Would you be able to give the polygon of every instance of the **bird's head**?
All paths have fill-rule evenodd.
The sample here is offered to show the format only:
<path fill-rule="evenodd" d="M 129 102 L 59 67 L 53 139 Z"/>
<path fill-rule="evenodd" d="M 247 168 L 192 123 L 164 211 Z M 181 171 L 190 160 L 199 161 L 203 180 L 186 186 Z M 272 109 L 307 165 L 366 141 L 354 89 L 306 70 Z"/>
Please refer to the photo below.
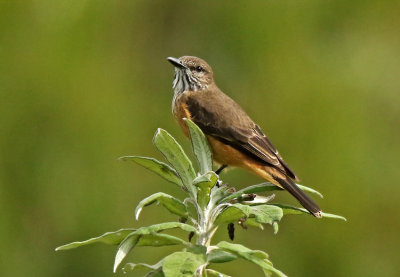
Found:
<path fill-rule="evenodd" d="M 214 82 L 213 77 L 213 73 L 212 69 L 205 61 L 200 58 L 192 56 L 183 56 L 179 58 L 174 58 L 170 57 L 166 59 L 175 66 L 175 77 L 173 83 L 173 87 L 176 95 L 185 91 L 200 91 L 205 89 L 210 86 Z"/>

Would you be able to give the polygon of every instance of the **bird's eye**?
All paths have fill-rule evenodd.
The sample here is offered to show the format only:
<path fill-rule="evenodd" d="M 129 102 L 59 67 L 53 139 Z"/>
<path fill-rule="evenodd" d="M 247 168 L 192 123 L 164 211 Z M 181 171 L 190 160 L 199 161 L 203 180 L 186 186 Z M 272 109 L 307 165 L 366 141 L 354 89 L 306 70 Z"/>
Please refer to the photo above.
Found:
<path fill-rule="evenodd" d="M 205 70 L 200 66 L 198 66 L 194 69 L 196 69 L 196 71 L 201 72 Z"/>

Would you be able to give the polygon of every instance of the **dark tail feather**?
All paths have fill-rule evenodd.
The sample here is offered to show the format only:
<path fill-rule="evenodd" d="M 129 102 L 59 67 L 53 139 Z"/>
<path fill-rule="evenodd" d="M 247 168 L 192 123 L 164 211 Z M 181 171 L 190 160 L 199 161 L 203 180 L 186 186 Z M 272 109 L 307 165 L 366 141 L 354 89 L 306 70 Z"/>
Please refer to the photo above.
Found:
<path fill-rule="evenodd" d="M 305 209 L 306 209 L 313 215 L 318 218 L 322 218 L 321 211 L 321 210 L 318 205 L 295 184 L 291 179 L 287 178 L 283 179 L 276 176 L 275 175 L 274 179 L 279 182 L 280 185 L 297 199 Z"/>

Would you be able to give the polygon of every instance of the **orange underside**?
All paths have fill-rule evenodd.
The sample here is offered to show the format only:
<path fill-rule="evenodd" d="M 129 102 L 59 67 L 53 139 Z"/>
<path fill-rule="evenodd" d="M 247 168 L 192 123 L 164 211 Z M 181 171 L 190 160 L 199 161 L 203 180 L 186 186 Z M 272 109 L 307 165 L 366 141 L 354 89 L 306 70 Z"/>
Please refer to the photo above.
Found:
<path fill-rule="evenodd" d="M 254 160 L 241 152 L 230 146 L 210 136 L 206 136 L 212 149 L 213 155 L 213 159 L 218 163 L 241 168 L 245 169 L 280 187 L 282 186 L 276 181 L 273 179 L 272 175 L 278 176 L 282 175 L 279 171 L 273 168 L 264 165 Z"/>

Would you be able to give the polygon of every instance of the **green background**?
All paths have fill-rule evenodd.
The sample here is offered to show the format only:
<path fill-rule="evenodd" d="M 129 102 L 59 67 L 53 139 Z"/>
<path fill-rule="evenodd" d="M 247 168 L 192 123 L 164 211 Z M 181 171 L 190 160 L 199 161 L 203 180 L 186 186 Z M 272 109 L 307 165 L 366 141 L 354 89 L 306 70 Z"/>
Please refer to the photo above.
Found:
<path fill-rule="evenodd" d="M 0 276 L 111 276 L 115 247 L 97 245 L 64 252 L 54 252 L 55 246 L 125 227 L 134 227 L 175 219 L 160 207 L 147 207 L 138 223 L 134 219 L 134 208 L 142 198 L 160 190 L 183 197 L 183 192 L 176 192 L 174 187 L 136 165 L 116 161 L 122 155 L 144 155 L 162 158 L 150 142 L 157 127 L 162 127 L 176 137 L 190 153 L 190 145 L 172 118 L 171 109 L 173 68 L 166 60 L 167 56 L 195 55 L 203 58 L 213 66 L 217 83 L 221 89 L 237 101 L 264 130 L 305 185 L 316 188 L 324 194 L 325 199 L 316 199 L 323 210 L 346 216 L 349 222 L 291 215 L 283 219 L 276 237 L 269 226 L 265 231 L 237 229 L 236 242 L 267 251 L 276 267 L 291 276 L 399 276 L 399 221 L 400 109 L 400 5 L 398 1 L 373 0 L 339 1 L 278 1 L 220 0 L 208 1 L 126 0 L 12 1 L 0 1 Z M 138 262 L 154 262 L 177 247 L 135 249 L 127 260 Z M 234 276 L 262 276 L 261 270 L 249 263 L 239 262 L 218 266 L 217 269 Z M 262 182 L 259 178 L 241 170 L 232 170 L 222 174 L 224 180 L 237 187 Z M 297 203 L 288 193 L 279 193 L 276 198 L 281 202 Z M 223 227 L 214 240 L 229 240 Z"/>

